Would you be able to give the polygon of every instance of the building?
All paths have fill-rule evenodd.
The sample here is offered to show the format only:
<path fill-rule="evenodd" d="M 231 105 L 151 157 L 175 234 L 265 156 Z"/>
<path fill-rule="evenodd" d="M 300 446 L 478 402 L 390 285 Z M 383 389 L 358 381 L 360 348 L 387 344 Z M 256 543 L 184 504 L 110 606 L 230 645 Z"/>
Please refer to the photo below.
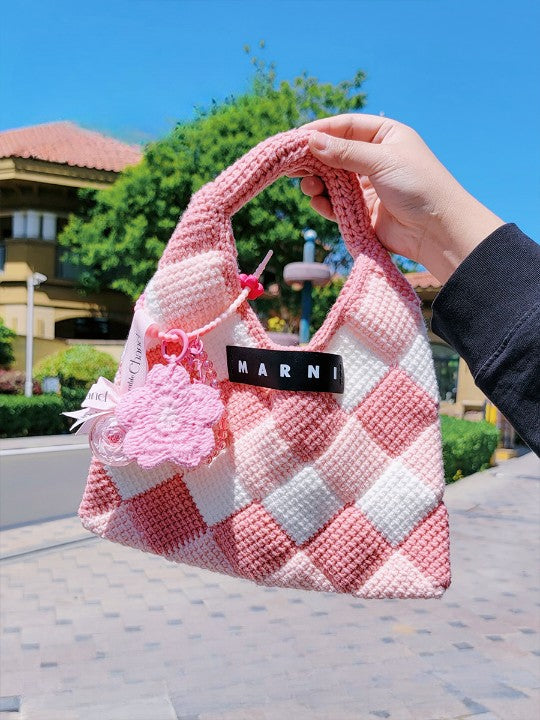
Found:
<path fill-rule="evenodd" d="M 441 410 L 444 414 L 473 419 L 479 419 L 484 416 L 485 396 L 475 384 L 474 380 L 466 363 L 448 344 L 431 331 L 432 303 L 443 285 L 427 271 L 417 272 L 407 273 L 406 277 L 422 300 L 422 311 L 428 330 L 428 334 L 433 354 L 435 368 L 441 399 Z"/>
<path fill-rule="evenodd" d="M 61 259 L 62 251 L 57 244 L 57 236 L 67 222 L 70 213 L 77 212 L 79 206 L 78 193 L 79 188 L 104 188 L 111 184 L 126 166 L 138 163 L 142 156 L 140 148 L 80 127 L 70 122 L 54 122 L 0 132 L 0 314 L 6 325 L 17 333 L 15 347 L 16 367 L 22 369 L 24 365 L 24 340 L 26 333 L 27 278 L 35 271 L 46 275 L 48 280 L 36 289 L 34 318 L 35 360 L 65 346 L 71 340 L 121 347 L 118 341 L 125 339 L 131 320 L 132 302 L 121 293 L 111 290 L 85 296 L 76 287 L 77 269 Z"/>
<path fill-rule="evenodd" d="M 79 205 L 77 191 L 81 188 L 104 188 L 111 184 L 126 166 L 138 163 L 142 156 L 141 149 L 92 131 L 85 130 L 70 122 L 56 122 L 0 132 L 0 314 L 7 326 L 17 333 L 15 348 L 17 369 L 24 369 L 24 344 L 26 329 L 27 278 L 35 271 L 46 275 L 48 280 L 35 291 L 34 335 L 36 360 L 72 342 L 91 342 L 119 357 L 132 318 L 132 302 L 121 293 L 110 290 L 82 297 L 76 285 L 77 269 L 62 260 L 56 240 L 70 213 L 77 212 Z M 461 416 L 482 416 L 485 397 L 476 386 L 465 362 L 442 340 L 429 331 L 442 404 L 443 413 Z M 442 285 L 428 272 L 416 272 L 406 275 L 421 299 L 426 325 L 430 327 L 431 305 Z M 285 341 L 291 343 L 291 335 Z"/>

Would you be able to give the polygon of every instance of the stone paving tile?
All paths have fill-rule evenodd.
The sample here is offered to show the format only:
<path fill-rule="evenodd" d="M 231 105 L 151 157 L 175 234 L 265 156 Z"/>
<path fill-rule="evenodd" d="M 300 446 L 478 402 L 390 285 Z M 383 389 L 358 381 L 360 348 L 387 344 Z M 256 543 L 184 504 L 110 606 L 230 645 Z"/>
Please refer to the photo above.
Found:
<path fill-rule="evenodd" d="M 58 520 L 55 520 L 18 527 L 0 533 L 0 557 L 14 553 L 27 552 L 36 548 L 63 543 L 79 541 L 94 538 L 93 534 L 83 528 L 77 516 Z"/>
<path fill-rule="evenodd" d="M 259 587 L 240 580 L 170 563 L 164 559 L 97 539 L 83 542 L 79 521 L 72 518 L 3 532 L 0 537 L 3 554 L 25 553 L 3 561 L 0 646 L 1 696 L 22 698 L 18 720 L 163 720 L 319 719 L 453 720 L 463 718 L 530 720 L 539 708 L 540 666 L 540 586 L 535 550 L 537 541 L 539 461 L 530 455 L 449 486 L 446 497 L 451 516 L 453 585 L 441 601 L 358 601 L 352 597 Z M 31 548 L 71 541 L 75 543 L 32 552 Z"/>

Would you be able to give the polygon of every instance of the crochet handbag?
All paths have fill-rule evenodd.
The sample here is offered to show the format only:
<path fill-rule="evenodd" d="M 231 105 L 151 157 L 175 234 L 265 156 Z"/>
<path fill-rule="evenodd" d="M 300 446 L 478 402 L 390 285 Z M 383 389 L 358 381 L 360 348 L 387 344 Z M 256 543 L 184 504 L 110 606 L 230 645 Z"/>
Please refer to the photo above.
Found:
<path fill-rule="evenodd" d="M 80 430 L 89 431 L 93 457 L 79 513 L 83 526 L 101 537 L 170 559 L 269 585 L 351 594 L 361 598 L 439 598 L 450 583 L 448 520 L 442 498 L 444 486 L 436 379 L 419 300 L 373 232 L 357 175 L 325 167 L 309 153 L 307 129 L 282 133 L 262 142 L 192 197 L 164 252 L 156 272 L 135 307 L 133 323 L 114 384 L 100 378 L 75 416 Z M 230 216 L 279 176 L 305 168 L 323 178 L 354 266 L 324 323 L 305 347 L 285 348 L 272 342 L 248 301 L 263 290 L 258 280 L 263 264 L 251 275 L 240 274 Z"/>

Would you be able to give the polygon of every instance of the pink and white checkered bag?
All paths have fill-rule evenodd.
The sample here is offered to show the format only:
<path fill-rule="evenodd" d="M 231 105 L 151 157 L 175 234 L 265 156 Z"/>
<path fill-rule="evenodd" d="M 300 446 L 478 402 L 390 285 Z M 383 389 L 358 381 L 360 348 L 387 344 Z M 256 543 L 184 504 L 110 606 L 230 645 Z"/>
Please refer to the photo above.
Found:
<path fill-rule="evenodd" d="M 154 327 L 144 338 L 147 363 L 161 399 L 175 395 L 176 406 L 167 406 L 152 428 L 160 437 L 144 434 L 150 425 L 140 422 L 133 446 L 144 446 L 145 458 L 122 464 L 93 459 L 79 513 L 84 527 L 107 539 L 180 562 L 252 580 L 261 584 L 349 594 L 363 598 L 428 598 L 441 596 L 450 583 L 448 519 L 442 500 L 444 486 L 436 379 L 418 298 L 378 240 L 371 228 L 357 175 L 325 167 L 309 153 L 307 130 L 302 129 L 282 133 L 261 143 L 193 196 L 170 240 L 156 272 L 136 306 Z M 225 346 L 284 351 L 270 339 L 245 298 L 230 219 L 253 196 L 282 175 L 305 168 L 324 179 L 354 266 L 331 311 L 308 345 L 297 348 L 294 352 L 314 351 L 342 356 L 345 390 L 341 393 L 275 389 L 230 381 Z M 171 433 L 163 418 L 173 421 L 182 403 L 176 383 L 190 390 L 189 373 L 165 365 L 178 335 L 166 335 L 173 328 L 190 333 L 201 326 L 204 349 L 215 373 L 201 392 L 210 402 L 200 422 L 208 442 L 194 461 L 192 454 L 160 455 L 161 441 Z M 143 385 L 119 417 L 134 426 L 139 401 L 150 411 L 158 403 Z M 187 432 L 185 443 L 198 436 L 184 416 L 179 432 Z M 118 389 L 127 361 L 124 355 L 114 387 Z M 218 395 L 224 407 L 220 420 L 213 404 Z"/>

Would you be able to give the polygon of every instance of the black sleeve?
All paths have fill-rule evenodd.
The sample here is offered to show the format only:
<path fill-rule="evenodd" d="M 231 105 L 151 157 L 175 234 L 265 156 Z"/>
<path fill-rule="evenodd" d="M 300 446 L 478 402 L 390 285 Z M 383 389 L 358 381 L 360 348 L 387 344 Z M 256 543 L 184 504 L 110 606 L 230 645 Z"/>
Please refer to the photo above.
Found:
<path fill-rule="evenodd" d="M 540 455 L 540 247 L 512 224 L 506 224 L 496 230 L 474 249 L 446 282 L 433 304 L 432 330 L 452 346 L 466 361 L 477 385 L 511 423 L 519 434 L 535 453 Z"/>

